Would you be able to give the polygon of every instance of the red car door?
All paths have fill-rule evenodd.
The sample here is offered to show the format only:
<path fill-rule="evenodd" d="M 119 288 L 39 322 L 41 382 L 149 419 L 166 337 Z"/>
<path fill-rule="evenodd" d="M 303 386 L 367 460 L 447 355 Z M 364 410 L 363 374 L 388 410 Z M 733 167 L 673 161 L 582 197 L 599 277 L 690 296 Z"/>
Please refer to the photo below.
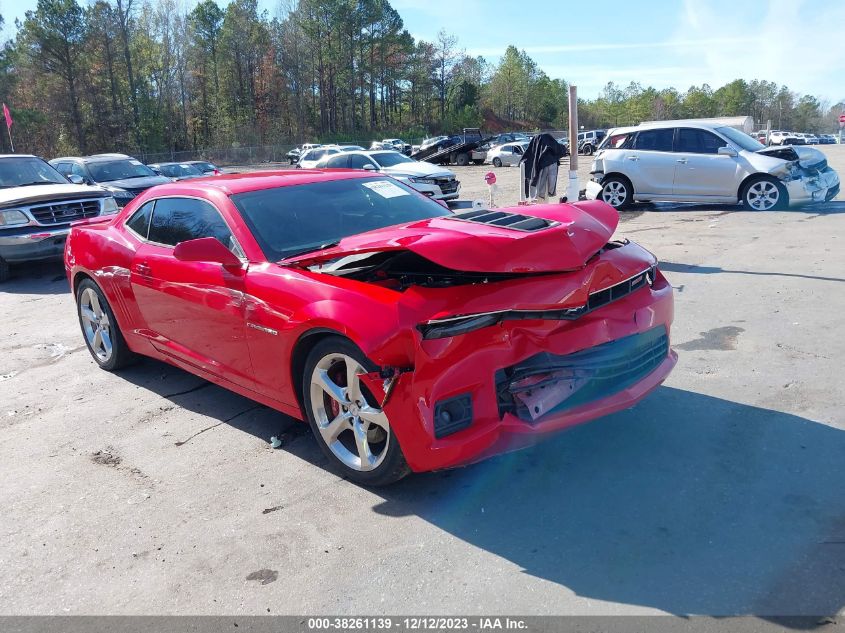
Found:
<path fill-rule="evenodd" d="M 171 197 L 158 199 L 155 204 L 147 238 L 136 251 L 131 268 L 131 283 L 138 310 L 154 346 L 165 354 L 250 389 L 254 388 L 253 371 L 245 336 L 245 320 L 244 281 L 247 268 L 232 271 L 216 263 L 178 261 L 173 255 L 173 247 L 180 242 L 203 237 L 215 237 L 240 256 L 240 250 L 228 226 L 217 209 L 208 202 L 190 198 Z"/>

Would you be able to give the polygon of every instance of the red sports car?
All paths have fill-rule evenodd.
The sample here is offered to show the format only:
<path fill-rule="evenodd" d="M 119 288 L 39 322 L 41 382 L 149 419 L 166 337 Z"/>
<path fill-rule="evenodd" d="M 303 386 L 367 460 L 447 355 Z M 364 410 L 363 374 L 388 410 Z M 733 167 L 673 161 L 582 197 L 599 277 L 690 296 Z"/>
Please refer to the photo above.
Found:
<path fill-rule="evenodd" d="M 95 361 L 105 370 L 116 370 L 139 354 L 163 360 L 310 424 L 319 445 L 337 469 L 355 481 L 375 485 L 393 482 L 408 473 L 456 466 L 533 443 L 540 436 L 631 406 L 664 381 L 677 359 L 668 342 L 673 312 L 672 290 L 649 252 L 629 241 L 611 241 L 619 214 L 601 201 L 452 212 L 401 183 L 382 175 L 350 170 L 299 170 L 222 176 L 163 185 L 141 194 L 114 217 L 75 225 L 66 243 L 65 261 L 86 343 Z"/>

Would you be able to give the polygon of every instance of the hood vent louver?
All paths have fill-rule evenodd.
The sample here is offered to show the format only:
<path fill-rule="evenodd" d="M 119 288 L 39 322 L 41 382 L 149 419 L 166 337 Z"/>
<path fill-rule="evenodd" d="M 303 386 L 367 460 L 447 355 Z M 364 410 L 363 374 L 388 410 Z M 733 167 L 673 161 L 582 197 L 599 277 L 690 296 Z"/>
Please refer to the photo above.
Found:
<path fill-rule="evenodd" d="M 558 222 L 537 217 L 486 209 L 481 210 L 474 210 L 457 213 L 446 217 L 446 219 L 471 222 L 526 232 L 534 232 L 557 226 Z"/>

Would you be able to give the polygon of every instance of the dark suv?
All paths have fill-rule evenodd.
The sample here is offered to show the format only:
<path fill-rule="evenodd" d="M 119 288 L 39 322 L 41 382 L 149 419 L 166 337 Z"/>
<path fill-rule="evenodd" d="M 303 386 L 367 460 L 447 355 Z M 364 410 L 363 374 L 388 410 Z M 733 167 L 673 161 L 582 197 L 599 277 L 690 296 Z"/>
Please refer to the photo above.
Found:
<path fill-rule="evenodd" d="M 88 184 L 96 184 L 110 192 L 121 208 L 136 196 L 150 187 L 171 182 L 169 178 L 159 175 L 140 161 L 124 154 L 99 154 L 85 157 L 63 157 L 54 159 L 48 162 L 63 175 L 69 178 L 74 177 L 81 178 L 81 182 Z"/>

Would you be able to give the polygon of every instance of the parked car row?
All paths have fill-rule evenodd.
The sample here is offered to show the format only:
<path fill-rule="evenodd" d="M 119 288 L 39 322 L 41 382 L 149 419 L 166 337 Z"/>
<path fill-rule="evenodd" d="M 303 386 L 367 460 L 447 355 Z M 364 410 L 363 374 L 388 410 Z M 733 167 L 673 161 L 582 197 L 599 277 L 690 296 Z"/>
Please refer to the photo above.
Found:
<path fill-rule="evenodd" d="M 8 277 L 10 263 L 53 258 L 60 255 L 72 223 L 114 213 L 141 193 L 154 186 L 221 173 L 215 165 L 206 161 L 169 162 L 147 165 L 126 154 L 109 153 L 78 157 L 60 157 L 47 162 L 37 156 L 17 154 L 0 156 L 0 275 L 0 283 Z"/>
<path fill-rule="evenodd" d="M 823 134 L 801 133 L 777 130 L 772 130 L 767 134 L 766 130 L 761 130 L 754 137 L 761 143 L 771 145 L 807 145 L 830 144 L 836 144 L 837 141 L 835 136 L 831 134 Z"/>

